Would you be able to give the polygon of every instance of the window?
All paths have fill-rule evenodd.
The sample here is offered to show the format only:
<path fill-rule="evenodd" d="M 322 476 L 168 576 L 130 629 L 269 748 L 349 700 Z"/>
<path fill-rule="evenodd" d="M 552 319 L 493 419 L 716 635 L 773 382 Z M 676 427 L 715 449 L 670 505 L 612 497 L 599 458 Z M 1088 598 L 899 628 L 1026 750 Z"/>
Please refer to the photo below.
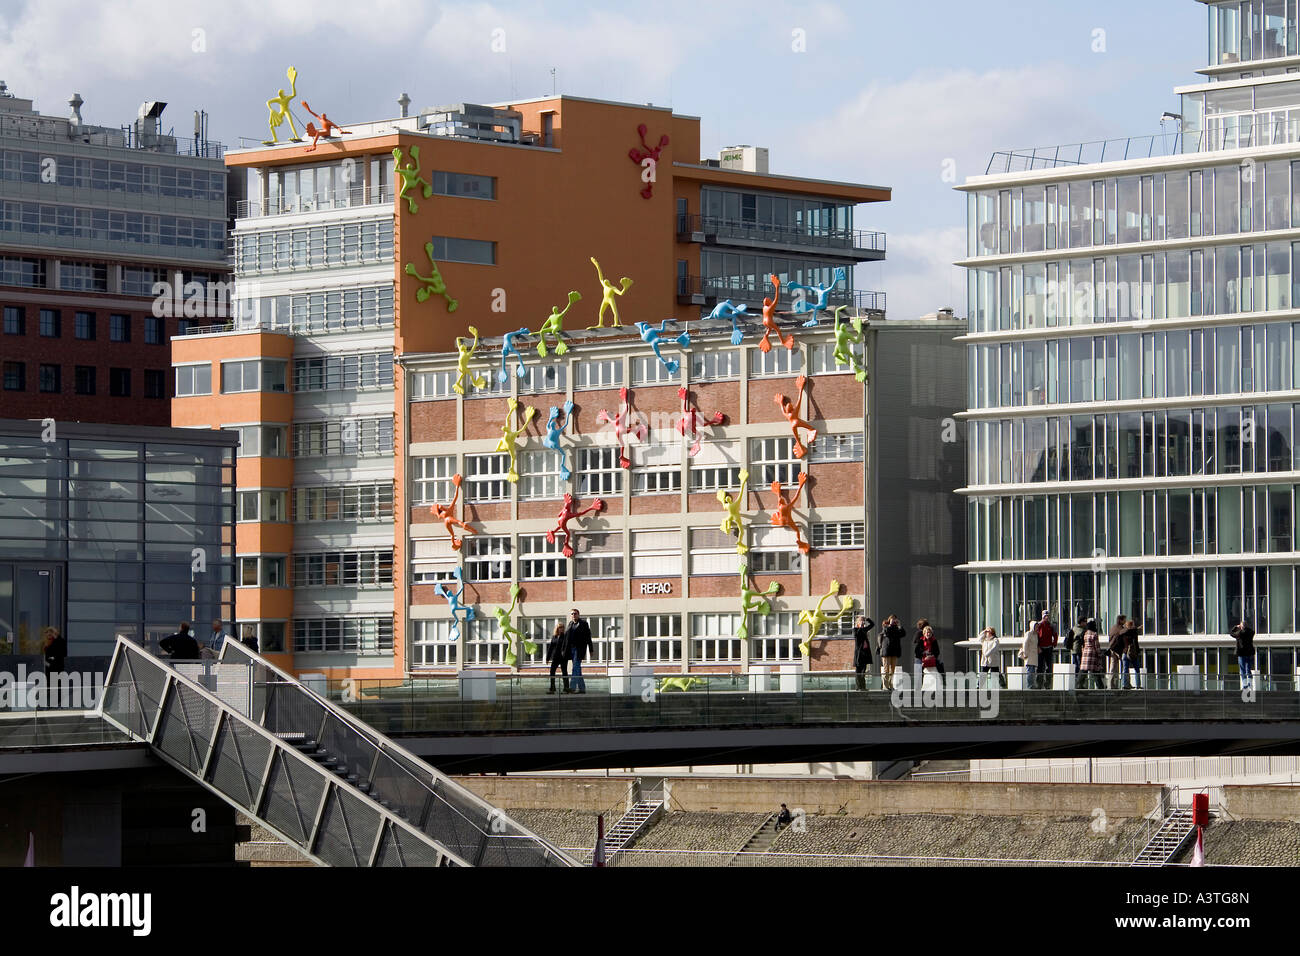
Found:
<path fill-rule="evenodd" d="M 286 621 L 261 621 L 259 622 L 244 622 L 239 625 L 239 639 L 244 642 L 254 641 L 260 652 L 283 652 L 285 648 Z"/>
<path fill-rule="evenodd" d="M 520 535 L 519 540 L 520 566 L 520 580 L 566 580 L 568 561 L 562 555 L 563 538 L 557 535 L 554 543 L 548 542 L 545 535 Z"/>
<path fill-rule="evenodd" d="M 520 500 L 554 500 L 562 497 L 564 489 L 560 471 L 561 453 L 550 449 L 516 452 L 520 457 L 519 471 L 521 476 L 519 486 Z"/>
<path fill-rule="evenodd" d="M 79 395 L 96 395 L 96 371 L 94 367 L 77 365 L 75 369 L 75 392 Z"/>
<path fill-rule="evenodd" d="M 427 505 L 449 502 L 454 494 L 454 486 L 451 479 L 455 469 L 455 459 L 451 455 L 412 459 L 413 504 Z"/>
<path fill-rule="evenodd" d="M 740 623 L 740 615 L 736 613 L 706 613 L 691 615 L 691 661 L 703 663 L 732 663 L 741 661 L 741 642 L 735 635 Z"/>
<path fill-rule="evenodd" d="M 624 470 L 619 463 L 619 449 L 615 447 L 585 447 L 574 450 L 575 469 L 578 479 L 578 496 L 583 497 L 594 496 L 607 497 L 622 493 L 622 474 Z"/>
<path fill-rule="evenodd" d="M 529 666 L 548 666 L 546 647 L 557 625 L 567 626 L 566 617 L 554 616 L 531 617 L 521 620 L 517 626 L 526 639 L 534 641 L 537 646 L 536 653 L 529 654 L 520 649 L 520 667 Z M 592 652 L 594 652 L 597 635 L 594 621 L 587 619 L 593 642 Z M 584 663 L 598 663 L 594 653 L 590 658 L 584 658 Z"/>
<path fill-rule="evenodd" d="M 621 616 L 599 615 L 585 618 L 590 628 L 593 643 L 590 663 L 597 664 L 621 663 L 624 659 L 623 621 Z"/>
<path fill-rule="evenodd" d="M 110 368 L 110 395 L 116 397 L 129 397 L 131 393 L 131 370 L 127 368 Z"/>
<path fill-rule="evenodd" d="M 658 494 L 673 493 L 681 491 L 683 447 L 682 439 L 675 433 L 669 433 L 671 437 L 659 435 L 653 443 L 640 446 L 637 452 L 637 463 L 632 472 L 633 494 Z"/>
<path fill-rule="evenodd" d="M 632 531 L 631 577 L 681 578 L 683 561 L 682 533 L 678 530 Z"/>
<path fill-rule="evenodd" d="M 430 176 L 434 195 L 477 198 L 490 200 L 495 199 L 495 177 L 453 172 L 435 171 Z"/>
<path fill-rule="evenodd" d="M 111 314 L 110 319 L 110 340 L 116 342 L 130 342 L 131 338 L 130 329 L 130 316 L 123 314 Z"/>
<path fill-rule="evenodd" d="M 83 340 L 96 340 L 96 315 L 92 312 L 77 311 L 74 318 L 74 334 L 76 339 Z"/>
<path fill-rule="evenodd" d="M 242 556 L 238 559 L 239 565 L 239 586 L 256 586 L 272 588 L 283 588 L 287 586 L 285 575 L 287 558 L 281 556 Z"/>
<path fill-rule="evenodd" d="M 394 382 L 393 354 L 391 350 L 345 355 L 330 355 L 296 359 L 294 371 L 294 386 L 296 391 L 317 391 L 324 390 L 390 388 Z"/>
<path fill-rule="evenodd" d="M 496 370 L 491 368 L 484 369 L 473 368 L 463 384 L 464 390 L 464 399 L 508 396 L 511 392 L 511 383 L 514 379 L 514 375 L 508 375 L 506 382 L 500 381 Z M 478 387 L 469 382 L 471 377 L 481 373 L 486 380 L 484 386 Z"/>
<path fill-rule="evenodd" d="M 624 563 L 623 549 L 624 542 L 622 533 L 602 532 L 589 532 L 577 536 L 574 540 L 574 579 L 610 579 L 623 577 Z"/>
<path fill-rule="evenodd" d="M 441 372 L 427 372 L 417 373 L 412 376 L 412 400 L 444 399 L 454 397 L 456 394 L 452 388 L 456 377 L 455 373 L 448 371 Z M 467 380 L 465 387 L 472 390 Z"/>
<path fill-rule="evenodd" d="M 863 460 L 863 433 L 849 433 L 847 434 L 820 434 L 809 450 L 807 460 L 811 463 L 834 462 L 859 462 Z"/>
<path fill-rule="evenodd" d="M 393 648 L 393 621 L 391 617 L 298 619 L 294 621 L 294 652 L 375 653 L 386 651 L 391 652 Z M 263 650 L 271 649 L 263 645 Z"/>
<path fill-rule="evenodd" d="M 19 362 L 4 362 L 3 367 L 3 385 L 5 391 L 25 391 L 25 363 Z"/>
<path fill-rule="evenodd" d="M 634 356 L 632 364 L 632 385 L 674 384 L 680 382 L 680 369 L 676 372 L 670 372 L 664 363 L 652 354 L 648 356 Z M 661 347 L 668 347 L 668 343 L 661 341 Z"/>
<path fill-rule="evenodd" d="M 43 337 L 61 337 L 61 316 L 59 310 L 41 309 L 39 315 L 39 334 Z"/>
<path fill-rule="evenodd" d="M 528 365 L 526 375 L 518 380 L 518 390 L 520 394 L 531 393 L 564 393 L 567 385 L 567 367 L 563 365 Z"/>
<path fill-rule="evenodd" d="M 144 396 L 148 398 L 161 399 L 166 398 L 166 370 L 151 370 L 144 370 Z"/>
<path fill-rule="evenodd" d="M 460 554 L 451 548 L 449 539 L 443 534 L 438 537 L 415 539 L 410 540 L 411 571 L 412 583 L 419 584 L 429 584 L 455 581 L 454 571 L 459 564 Z"/>
<path fill-rule="evenodd" d="M 511 539 L 505 536 L 495 537 L 473 535 L 465 537 L 462 549 L 465 556 L 465 581 L 509 581 L 511 577 Z"/>
<path fill-rule="evenodd" d="M 199 396 L 211 394 L 211 381 L 212 371 L 210 363 L 191 365 L 175 366 L 176 380 L 175 397 Z"/>
<path fill-rule="evenodd" d="M 779 346 L 766 353 L 756 348 L 749 349 L 750 363 L 750 377 L 763 377 L 786 376 L 797 374 L 802 367 L 802 355 L 797 349 L 791 350 Z"/>
<path fill-rule="evenodd" d="M 863 522 L 830 522 L 812 524 L 810 539 L 811 546 L 817 550 L 862 548 L 865 542 Z"/>
<path fill-rule="evenodd" d="M 21 307 L 5 306 L 3 312 L 3 329 L 5 335 L 25 335 L 25 309 Z"/>
<path fill-rule="evenodd" d="M 690 492 L 714 492 L 721 490 L 738 491 L 740 483 L 740 442 L 736 440 L 724 441 L 703 441 L 699 453 L 689 460 Z"/>
<path fill-rule="evenodd" d="M 694 382 L 727 380 L 738 378 L 740 374 L 740 353 L 736 348 L 724 350 L 692 353 L 690 364 L 690 379 Z"/>
<path fill-rule="evenodd" d="M 809 346 L 809 375 L 844 373 L 850 373 L 853 369 L 852 365 L 838 363 L 834 356 L 835 344 L 830 341 Z M 852 354 L 856 357 L 859 366 L 865 367 L 862 342 L 857 342 L 850 346 Z"/>
<path fill-rule="evenodd" d="M 246 522 L 256 521 L 269 522 L 287 522 L 287 502 L 288 492 L 284 490 L 254 490 L 238 492 L 237 509 L 237 521 Z"/>
<path fill-rule="evenodd" d="M 622 384 L 623 376 L 623 364 L 621 359 L 593 360 L 576 363 L 574 389 L 595 389 L 616 387 Z"/>
<path fill-rule="evenodd" d="M 388 481 L 296 488 L 293 497 L 293 521 L 375 520 L 390 520 L 393 513 L 393 483 Z"/>
<path fill-rule="evenodd" d="M 503 639 L 497 619 L 492 615 L 481 615 L 461 627 L 464 637 L 465 657 L 464 666 L 501 666 L 504 662 L 504 655 L 507 642 Z"/>
<path fill-rule="evenodd" d="M 147 344 L 162 344 L 164 328 L 164 319 L 150 315 L 144 318 L 144 342 Z"/>
<path fill-rule="evenodd" d="M 295 555 L 294 570 L 294 587 L 331 587 L 338 586 L 361 587 L 386 587 L 392 584 L 392 549 L 381 550 L 339 551 Z"/>
<path fill-rule="evenodd" d="M 225 426 L 240 433 L 240 441 L 238 457 L 288 457 L 287 426 L 281 425 L 248 425 L 244 426 Z"/>
<path fill-rule="evenodd" d="M 482 240 L 434 236 L 430 238 L 433 246 L 433 258 L 439 262 L 456 262 L 492 265 L 496 264 L 496 243 Z"/>
<path fill-rule="evenodd" d="M 633 660 L 637 663 L 672 663 L 681 661 L 682 648 L 680 615 L 633 615 L 631 620 L 633 632 Z"/>
<path fill-rule="evenodd" d="M 44 393 L 61 393 L 61 365 L 41 364 L 39 368 L 39 390 Z"/>
<path fill-rule="evenodd" d="M 754 487 L 767 488 L 775 481 L 779 481 L 786 488 L 797 487 L 799 475 L 803 467 L 801 460 L 793 457 L 792 450 L 792 437 L 752 439 L 750 449 L 750 480 Z"/>
<path fill-rule="evenodd" d="M 45 260 L 39 259 L 0 256 L 0 285 L 12 285 L 33 288 L 44 288 L 46 284 L 46 275 Z"/>
<path fill-rule="evenodd" d="M 62 261 L 59 270 L 59 286 L 61 290 L 95 292 L 107 292 L 107 265 L 100 263 L 78 263 Z"/>
<path fill-rule="evenodd" d="M 371 456 L 391 454 L 393 446 L 393 420 L 391 416 L 383 418 L 349 419 L 341 422 L 337 421 L 300 423 L 293 426 L 293 453 L 295 457 L 323 457 L 339 455 Z"/>
<path fill-rule="evenodd" d="M 506 501 L 510 499 L 510 484 L 506 477 L 509 470 L 509 455 L 502 454 L 470 455 L 465 457 L 466 474 L 464 488 L 465 500 L 477 502 Z"/>
<path fill-rule="evenodd" d="M 223 362 L 221 368 L 223 393 L 230 393 L 260 391 L 284 392 L 286 387 L 286 376 L 287 362 L 282 360 L 241 360 Z"/>
<path fill-rule="evenodd" d="M 798 551 L 794 531 L 785 527 L 755 525 L 749 526 L 751 546 L 747 555 L 750 572 L 754 574 L 767 573 L 797 573 L 802 571 L 803 554 Z"/>
<path fill-rule="evenodd" d="M 797 622 L 797 612 L 772 612 L 767 615 L 751 614 L 749 620 L 750 642 L 750 663 L 763 663 L 797 661 L 803 656 L 797 647 L 803 638 L 802 629 Z"/>
<path fill-rule="evenodd" d="M 690 529 L 690 575 L 730 575 L 738 573 L 739 558 L 736 549 L 736 539 L 716 527 Z"/>
<path fill-rule="evenodd" d="M 419 620 L 413 622 L 413 662 L 415 666 L 453 666 L 457 664 L 458 644 L 451 639 L 451 620 Z"/>

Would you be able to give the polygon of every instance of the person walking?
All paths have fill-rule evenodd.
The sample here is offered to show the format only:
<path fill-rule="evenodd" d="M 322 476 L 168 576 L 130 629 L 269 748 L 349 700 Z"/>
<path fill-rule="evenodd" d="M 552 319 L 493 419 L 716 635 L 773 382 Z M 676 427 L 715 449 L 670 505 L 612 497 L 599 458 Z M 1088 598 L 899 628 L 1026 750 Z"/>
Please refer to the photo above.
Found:
<path fill-rule="evenodd" d="M 897 616 L 891 614 L 882 625 L 878 648 L 881 664 L 882 684 L 885 690 L 893 690 L 893 677 L 901 652 L 902 643 L 905 636 L 905 630 Z"/>
<path fill-rule="evenodd" d="M 549 671 L 550 681 L 547 694 L 556 694 L 555 675 L 557 668 L 562 672 L 563 690 L 566 694 L 569 690 L 568 649 L 565 637 L 566 632 L 564 623 L 557 623 L 547 646 L 547 659 L 549 663 Z"/>
<path fill-rule="evenodd" d="M 1026 630 L 1018 656 L 1024 663 L 1026 670 L 1024 689 L 1033 689 L 1036 685 L 1036 677 L 1039 661 L 1039 647 L 1037 629 L 1032 626 Z"/>
<path fill-rule="evenodd" d="M 582 662 L 589 653 L 592 646 L 590 629 L 586 621 L 581 618 L 579 610 L 575 607 L 571 612 L 571 619 L 565 633 L 565 643 L 571 666 L 571 686 L 565 691 L 585 694 L 586 688 L 581 668 Z"/>
<path fill-rule="evenodd" d="M 1230 634 L 1236 645 L 1235 649 L 1241 681 L 1241 689 L 1253 686 L 1253 673 L 1256 661 L 1256 654 L 1253 642 L 1255 631 L 1246 620 L 1242 619 L 1238 624 L 1231 629 Z"/>
<path fill-rule="evenodd" d="M 198 660 L 201 656 L 199 645 L 190 632 L 190 626 L 188 622 L 180 622 L 178 632 L 160 640 L 159 647 L 168 654 L 171 660 Z"/>
<path fill-rule="evenodd" d="M 1039 653 L 1038 670 L 1039 683 L 1046 689 L 1052 689 L 1053 680 L 1054 650 L 1058 643 L 1058 633 L 1050 619 L 1050 614 L 1049 610 L 1044 610 L 1035 630 L 1038 638 Z"/>
<path fill-rule="evenodd" d="M 980 670 L 981 674 L 980 687 L 985 685 L 985 675 L 994 673 L 1000 688 L 1005 686 L 1000 667 L 999 639 L 996 630 L 991 626 L 986 626 L 980 634 Z"/>
<path fill-rule="evenodd" d="M 1141 670 L 1141 653 L 1139 643 L 1140 632 L 1135 621 L 1127 620 L 1124 635 L 1124 647 L 1121 659 L 1121 667 L 1123 674 L 1123 689 L 1130 689 L 1129 674 L 1130 667 L 1133 672 L 1133 681 L 1137 689 L 1141 689 L 1140 676 Z"/>
<path fill-rule="evenodd" d="M 865 672 L 872 662 L 869 631 L 876 626 L 873 620 L 863 614 L 857 617 L 853 631 L 854 641 L 854 655 L 853 662 L 855 670 L 857 690 L 867 690 Z"/>
<path fill-rule="evenodd" d="M 1116 622 L 1109 632 L 1109 645 L 1107 659 L 1107 670 L 1111 689 L 1119 689 L 1119 676 L 1118 672 L 1121 664 L 1124 650 L 1127 630 L 1126 617 L 1122 614 L 1117 616 Z"/>
<path fill-rule="evenodd" d="M 1081 668 L 1076 687 L 1086 687 L 1090 684 L 1097 689 L 1105 689 L 1105 677 L 1103 655 L 1095 621 L 1089 621 L 1085 628 L 1082 638 L 1082 647 L 1080 664 Z"/>

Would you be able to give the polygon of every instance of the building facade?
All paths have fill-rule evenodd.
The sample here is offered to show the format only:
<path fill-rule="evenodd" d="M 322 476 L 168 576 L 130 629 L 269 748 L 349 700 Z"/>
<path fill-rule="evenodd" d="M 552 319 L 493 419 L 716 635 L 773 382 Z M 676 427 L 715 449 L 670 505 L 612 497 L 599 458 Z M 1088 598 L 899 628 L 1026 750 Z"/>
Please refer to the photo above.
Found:
<path fill-rule="evenodd" d="M 1160 676 L 1192 663 L 1212 677 L 1235 677 L 1237 666 L 1227 631 L 1244 618 L 1258 630 L 1259 671 L 1290 680 L 1296 672 L 1297 494 L 1300 490 L 1300 309 L 1300 84 L 1294 3 L 1208 3 L 1211 61 L 1204 82 L 1176 89 L 1183 104 L 1177 132 L 1107 145 L 1110 155 L 1143 158 L 1098 162 L 1087 146 L 995 154 L 988 175 L 967 179 L 968 208 L 969 374 L 967 509 L 969 602 L 972 631 L 989 624 L 1013 640 L 1045 609 L 1063 626 L 1090 615 L 1108 627 L 1119 613 L 1133 618 L 1142 630 L 1145 670 Z"/>
<path fill-rule="evenodd" d="M 162 103 L 144 103 L 134 124 L 118 128 L 83 123 L 80 96 L 72 97 L 70 118 L 44 116 L 32 109 L 32 101 L 15 97 L 0 84 L 0 329 L 0 415 L 157 426 L 169 425 L 172 390 L 170 338 L 190 324 L 207 324 L 227 317 L 226 286 L 227 177 L 219 146 L 200 137 L 189 141 L 161 131 Z"/>

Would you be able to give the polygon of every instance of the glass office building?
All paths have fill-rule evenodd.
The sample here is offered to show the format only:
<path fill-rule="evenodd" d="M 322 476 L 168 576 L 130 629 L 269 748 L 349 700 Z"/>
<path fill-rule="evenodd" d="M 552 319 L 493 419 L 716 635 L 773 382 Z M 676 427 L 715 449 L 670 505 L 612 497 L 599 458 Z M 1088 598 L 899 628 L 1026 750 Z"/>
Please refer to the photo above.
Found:
<path fill-rule="evenodd" d="M 1163 135 L 1107 143 L 996 153 L 986 175 L 967 180 L 968 212 L 969 385 L 968 561 L 970 621 L 1014 637 L 1047 608 L 1058 623 L 1093 614 L 1108 627 L 1122 612 L 1143 629 L 1147 670 L 1159 673 L 1196 662 L 1208 674 L 1236 672 L 1228 629 L 1244 617 L 1257 628 L 1260 671 L 1290 678 L 1296 671 L 1299 551 L 1294 537 L 1300 484 L 1300 122 L 1296 3 L 1255 2 L 1209 5 L 1211 62 L 1201 83 L 1178 89 L 1184 110 Z"/>
<path fill-rule="evenodd" d="M 123 635 L 152 644 L 188 620 L 202 636 L 212 620 L 233 621 L 234 432 L 0 420 L 0 670 L 14 673 L 18 664 L 40 668 L 42 632 L 47 625 L 59 628 L 68 640 L 68 669 L 97 670 L 108 660 L 116 637 Z"/>

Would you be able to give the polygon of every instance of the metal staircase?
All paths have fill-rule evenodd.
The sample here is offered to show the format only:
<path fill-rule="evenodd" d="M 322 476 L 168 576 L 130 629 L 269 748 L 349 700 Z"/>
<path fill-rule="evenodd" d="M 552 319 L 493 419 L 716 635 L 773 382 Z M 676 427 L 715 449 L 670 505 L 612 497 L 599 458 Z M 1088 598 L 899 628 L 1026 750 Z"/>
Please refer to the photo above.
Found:
<path fill-rule="evenodd" d="M 226 640 L 219 663 L 170 665 L 132 642 L 118 638 L 98 713 L 103 719 L 150 746 L 156 755 L 319 864 L 333 866 L 575 866 L 575 861 L 504 814 L 235 641 Z"/>
<path fill-rule="evenodd" d="M 1190 808 L 1173 808 L 1163 820 L 1161 824 L 1138 854 L 1131 865 L 1136 866 L 1166 866 L 1180 851 L 1194 833 L 1193 812 Z"/>
<path fill-rule="evenodd" d="M 629 847 L 648 827 L 653 818 L 663 809 L 665 803 L 661 800 L 639 800 L 622 816 L 608 832 L 605 837 L 606 863 L 611 862 L 617 853 Z M 588 853 L 585 859 L 585 863 L 591 863 L 594 851 Z"/>

